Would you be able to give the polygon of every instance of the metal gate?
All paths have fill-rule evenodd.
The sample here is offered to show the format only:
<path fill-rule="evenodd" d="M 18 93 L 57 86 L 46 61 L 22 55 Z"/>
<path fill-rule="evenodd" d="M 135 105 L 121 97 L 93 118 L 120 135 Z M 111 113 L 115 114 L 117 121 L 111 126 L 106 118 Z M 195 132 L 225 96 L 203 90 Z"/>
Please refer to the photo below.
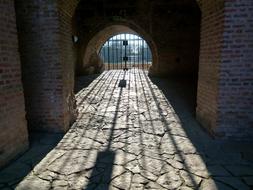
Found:
<path fill-rule="evenodd" d="M 120 69 L 130 69 L 132 68 L 147 69 L 151 66 L 152 62 L 152 56 L 151 51 L 147 43 L 140 37 L 136 35 L 130 34 L 120 34 L 115 36 L 114 36 L 108 40 L 106 42 L 103 46 L 100 51 L 100 55 L 104 62 L 106 71 L 107 70 Z"/>

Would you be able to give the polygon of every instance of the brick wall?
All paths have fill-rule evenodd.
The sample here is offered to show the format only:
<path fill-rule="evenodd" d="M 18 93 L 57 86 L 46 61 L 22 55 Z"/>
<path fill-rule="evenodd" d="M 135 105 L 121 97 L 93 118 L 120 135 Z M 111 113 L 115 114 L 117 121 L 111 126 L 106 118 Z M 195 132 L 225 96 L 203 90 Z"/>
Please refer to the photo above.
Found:
<path fill-rule="evenodd" d="M 16 23 L 15 17 L 14 2 L 13 0 L 0 0 L 0 168 L 4 165 L 10 160 L 17 156 L 28 148 L 28 136 L 25 115 L 23 88 L 21 82 L 21 76 L 20 59 L 18 51 L 18 45 Z"/>
<path fill-rule="evenodd" d="M 66 132 L 73 118 L 74 109 L 72 92 L 73 90 L 73 66 L 74 62 L 72 54 L 72 50 L 70 45 L 71 41 L 70 28 L 71 27 L 70 22 L 71 13 L 63 9 L 59 9 L 58 3 L 65 3 L 68 1 L 48 1 L 32 0 L 26 1 L 20 0 L 16 0 L 17 23 L 18 27 L 20 45 L 24 87 L 27 115 L 29 127 L 32 130 L 37 130 L 57 132 Z M 65 11 L 64 13 L 59 12 L 61 11 Z"/>
<path fill-rule="evenodd" d="M 217 131 L 225 135 L 226 138 L 235 138 L 248 140 L 253 138 L 253 0 L 231 0 L 229 1 L 225 1 L 224 18 L 224 24 L 223 41 L 221 56 L 221 61 L 219 86 L 218 105 L 218 126 Z"/>
<path fill-rule="evenodd" d="M 252 139 L 253 135 L 253 72 L 252 68 L 253 58 L 252 54 L 253 50 L 252 41 L 253 43 L 253 32 L 252 28 L 253 24 L 253 2 L 250 0 L 227 0 L 229 1 L 217 0 L 213 1 L 202 1 L 201 5 L 202 9 L 201 45 L 200 56 L 198 91 L 197 108 L 197 118 L 203 126 L 204 126 L 213 134 L 225 138 L 244 140 L 248 140 Z"/>
<path fill-rule="evenodd" d="M 73 16 L 78 2 L 77 0 L 68 1 L 64 0 L 58 0 L 58 13 L 60 32 L 60 61 L 63 67 L 63 95 L 64 100 L 63 104 L 64 112 L 64 126 L 67 126 L 74 121 L 76 116 L 75 102 L 74 91 L 73 93 L 74 87 L 75 70 L 76 56 L 76 48 L 73 43 L 72 38 L 75 31 L 74 30 Z"/>
<path fill-rule="evenodd" d="M 201 38 L 200 49 L 199 72 L 198 84 L 197 107 L 197 118 L 203 126 L 205 126 L 213 134 L 217 126 L 218 102 L 218 90 L 219 70 L 221 59 L 221 51 L 223 30 L 224 16 L 223 14 L 224 8 L 223 2 L 220 0 L 210 0 L 206 1 L 202 1 L 201 9 L 202 13 L 201 24 Z"/>

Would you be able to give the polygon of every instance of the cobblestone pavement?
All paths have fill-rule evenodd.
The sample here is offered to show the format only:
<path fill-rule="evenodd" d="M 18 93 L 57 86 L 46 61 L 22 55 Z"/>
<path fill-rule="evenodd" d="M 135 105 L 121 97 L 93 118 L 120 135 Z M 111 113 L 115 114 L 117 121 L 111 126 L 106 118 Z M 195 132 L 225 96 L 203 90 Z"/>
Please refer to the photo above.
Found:
<path fill-rule="evenodd" d="M 77 121 L 63 138 L 59 136 L 48 134 L 46 138 L 42 138 L 40 134 L 37 135 L 38 139 L 27 153 L 0 173 L 0 189 L 37 190 L 57 189 L 62 190 L 68 189 L 127 190 L 156 189 L 160 190 L 167 189 L 189 190 L 194 189 L 213 190 L 217 189 L 222 190 L 249 190 L 253 185 L 253 161 L 252 146 L 248 143 L 241 144 L 232 142 L 213 140 L 200 127 L 194 119 L 193 110 L 189 109 L 183 97 L 188 94 L 181 89 L 178 94 L 176 89 L 169 88 L 169 84 L 160 79 L 160 84 L 156 83 L 156 79 L 150 80 L 146 72 L 138 70 L 131 70 L 127 71 L 107 71 L 100 75 L 88 86 L 79 91 L 76 96 L 79 113 Z M 162 92 L 161 87 L 168 85 Z M 61 139 L 57 145 L 57 139 Z"/>

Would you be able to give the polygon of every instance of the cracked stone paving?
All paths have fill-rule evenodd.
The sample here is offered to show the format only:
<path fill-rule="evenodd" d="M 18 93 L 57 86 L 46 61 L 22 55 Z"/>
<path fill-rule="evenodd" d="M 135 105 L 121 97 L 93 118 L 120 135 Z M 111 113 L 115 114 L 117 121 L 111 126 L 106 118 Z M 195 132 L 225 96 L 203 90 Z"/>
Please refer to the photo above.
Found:
<path fill-rule="evenodd" d="M 81 90 L 76 94 L 78 113 L 77 120 L 65 135 L 53 134 L 34 134 L 30 149 L 24 155 L 0 172 L 0 189 L 32 190 L 36 189 L 45 190 L 75 190 L 79 189 L 114 190 L 133 190 L 152 189 L 189 190 L 193 189 L 214 190 L 250 190 L 253 186 L 253 161 L 252 146 L 248 143 L 243 144 L 212 139 L 198 124 L 194 118 L 194 112 L 183 98 L 188 94 L 183 90 L 177 89 L 177 84 L 170 84 L 166 82 L 167 79 L 155 79 L 149 78 L 146 71 L 133 69 L 126 71 L 106 71 L 95 77 L 81 77 L 79 83 Z M 88 80 L 92 80 L 88 85 L 83 84 Z M 186 84 L 185 91 L 189 91 Z"/>

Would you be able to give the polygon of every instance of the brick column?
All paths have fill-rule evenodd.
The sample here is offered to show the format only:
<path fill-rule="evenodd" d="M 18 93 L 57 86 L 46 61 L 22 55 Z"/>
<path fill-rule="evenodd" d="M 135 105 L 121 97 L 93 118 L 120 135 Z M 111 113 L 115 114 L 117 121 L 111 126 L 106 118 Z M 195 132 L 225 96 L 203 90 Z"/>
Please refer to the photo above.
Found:
<path fill-rule="evenodd" d="M 225 1 L 223 41 L 221 56 L 221 64 L 219 73 L 220 77 L 219 83 L 218 112 L 219 116 L 217 122 L 219 127 L 217 131 L 229 138 L 235 138 L 245 140 L 252 140 L 253 134 L 253 0 L 229 0 Z"/>
<path fill-rule="evenodd" d="M 201 9 L 202 13 L 201 24 L 201 38 L 200 49 L 199 72 L 198 90 L 197 101 L 197 117 L 198 121 L 212 133 L 214 133 L 216 129 L 217 125 L 217 121 L 218 101 L 217 103 L 218 91 L 219 70 L 221 59 L 221 51 L 222 41 L 224 16 L 223 13 L 224 8 L 223 3 L 219 3 L 216 1 L 209 0 L 205 1 L 202 1 Z"/>
<path fill-rule="evenodd" d="M 75 110 L 74 105 L 73 87 L 74 83 L 74 61 L 73 44 L 71 40 L 71 21 L 74 7 L 70 6 L 60 6 L 60 3 L 67 4 L 66 1 L 50 1 L 32 0 L 26 1 L 20 0 L 16 0 L 17 21 L 21 55 L 22 66 L 27 115 L 29 127 L 32 130 L 55 132 L 66 132 L 74 119 Z M 69 11 L 64 9 L 69 9 Z"/>
<path fill-rule="evenodd" d="M 14 5 L 14 0 L 0 0 L 0 68 L 0 167 L 1 167 L 11 160 L 24 151 L 28 148 L 28 136 L 25 115 L 24 99 L 23 90 L 21 79 L 20 56 L 18 50 L 18 43 L 17 36 L 16 21 Z"/>
<path fill-rule="evenodd" d="M 252 46 L 253 32 L 252 28 L 253 24 L 253 4 L 251 0 L 228 0 L 230 1 L 218 0 L 213 1 L 210 0 L 206 1 L 202 1 L 201 8 L 202 8 L 201 39 L 200 57 L 197 108 L 197 120 L 213 134 L 225 138 L 230 138 L 244 140 L 249 140 L 253 135 L 252 131 L 253 121 L 253 106 L 252 94 L 253 90 L 252 83 L 253 78 L 252 65 L 253 61 L 252 56 L 253 48 Z"/>

